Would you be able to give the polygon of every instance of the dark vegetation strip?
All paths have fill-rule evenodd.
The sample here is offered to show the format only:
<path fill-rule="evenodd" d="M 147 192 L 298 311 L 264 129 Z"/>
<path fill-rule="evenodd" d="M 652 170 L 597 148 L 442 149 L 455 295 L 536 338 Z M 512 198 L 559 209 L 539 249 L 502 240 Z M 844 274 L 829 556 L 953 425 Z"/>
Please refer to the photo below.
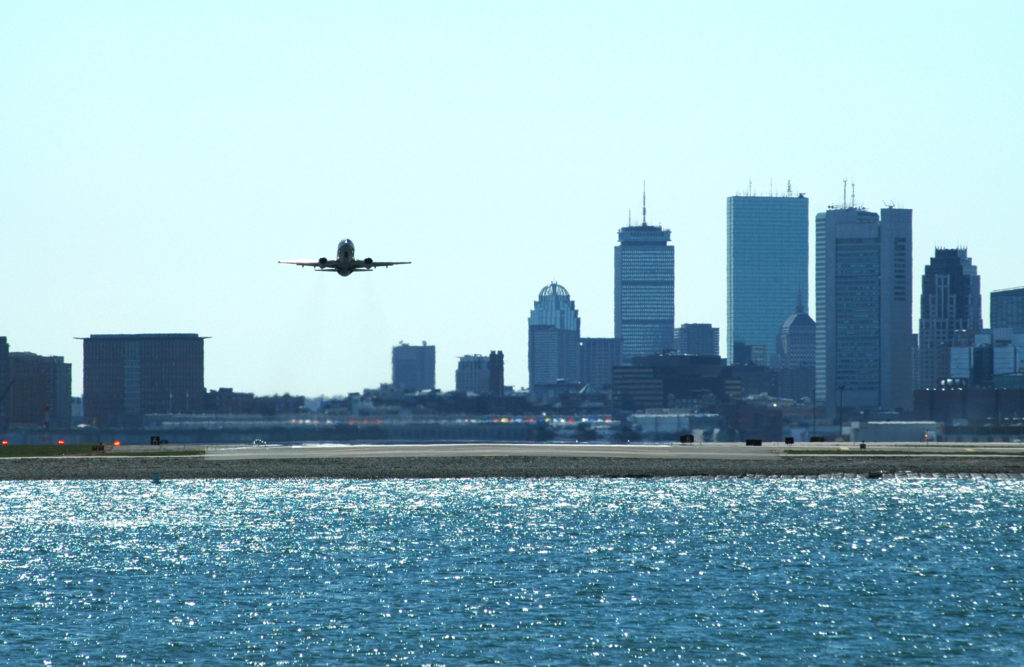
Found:
<path fill-rule="evenodd" d="M 141 452 L 135 451 L 99 450 L 94 448 L 102 446 L 97 444 L 52 445 L 9 445 L 0 447 L 0 458 L 49 457 L 76 456 L 150 456 L 176 456 L 199 455 L 205 454 L 203 450 L 184 450 Z"/>

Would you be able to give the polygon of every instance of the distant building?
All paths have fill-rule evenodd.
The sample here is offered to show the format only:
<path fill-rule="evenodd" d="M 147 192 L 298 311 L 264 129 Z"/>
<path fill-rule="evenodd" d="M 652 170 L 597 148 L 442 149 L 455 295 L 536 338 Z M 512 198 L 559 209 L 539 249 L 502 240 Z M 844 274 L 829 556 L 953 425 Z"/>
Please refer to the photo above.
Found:
<path fill-rule="evenodd" d="M 977 332 L 983 329 L 980 278 L 965 249 L 950 249 L 936 248 L 934 257 L 925 269 L 922 279 L 918 345 L 918 388 L 930 388 L 938 386 L 941 381 L 950 378 L 950 349 L 957 331 Z"/>
<path fill-rule="evenodd" d="M 680 354 L 685 354 L 707 356 L 719 356 L 719 329 L 710 324 L 698 323 L 687 323 L 676 329 L 674 333 L 674 350 Z"/>
<path fill-rule="evenodd" d="M 993 329 L 1000 328 L 1009 328 L 1024 333 L 1024 287 L 991 291 L 990 300 L 990 325 Z"/>
<path fill-rule="evenodd" d="M 429 345 L 424 341 L 420 346 L 409 345 L 403 342 L 392 348 L 392 384 L 401 391 L 408 392 L 415 392 L 435 389 L 435 346 Z"/>
<path fill-rule="evenodd" d="M 580 382 L 580 319 L 574 303 L 565 287 L 553 282 L 541 290 L 530 314 L 528 322 L 528 369 L 531 395 L 547 395 L 560 386 L 574 386 Z"/>
<path fill-rule="evenodd" d="M 499 396 L 503 394 L 504 371 L 503 352 L 492 352 L 488 355 L 467 355 L 460 357 L 456 371 L 455 385 L 456 391 L 486 395 L 492 395 Z"/>
<path fill-rule="evenodd" d="M 258 412 L 254 393 L 235 392 L 232 388 L 220 388 L 216 390 L 210 390 L 206 392 L 204 403 L 204 412 L 215 414 L 254 414 Z"/>
<path fill-rule="evenodd" d="M 145 414 L 198 413 L 204 409 L 205 398 L 204 375 L 204 338 L 194 334 L 128 334 L 124 335 L 93 335 L 83 340 L 83 408 L 86 422 L 103 427 L 139 427 Z"/>
<path fill-rule="evenodd" d="M 0 433 L 6 432 L 9 427 L 9 399 L 11 387 L 9 361 L 9 347 L 6 336 L 0 336 Z"/>
<path fill-rule="evenodd" d="M 720 398 L 724 396 L 723 382 L 724 378 L 722 360 L 717 356 L 703 356 L 666 354 L 635 357 L 633 366 L 617 366 L 613 369 L 612 392 L 612 403 L 616 410 L 637 410 L 657 408 L 670 408 L 692 403 L 710 395 Z"/>
<path fill-rule="evenodd" d="M 589 387 L 602 391 L 610 391 L 612 382 L 612 368 L 618 364 L 621 356 L 621 348 L 620 341 L 615 338 L 580 338 L 580 368 L 581 382 Z"/>
<path fill-rule="evenodd" d="M 10 426 L 19 427 L 67 428 L 71 426 L 71 365 L 59 356 L 42 356 L 25 352 L 9 353 L 10 383 Z"/>
<path fill-rule="evenodd" d="M 460 392 L 480 394 L 486 394 L 489 386 L 488 356 L 480 355 L 464 355 L 459 358 L 455 375 L 455 390 Z"/>
<path fill-rule="evenodd" d="M 949 380 L 942 385 L 978 387 L 1011 387 L 1020 384 L 1024 385 L 1024 332 L 1018 332 L 1010 328 L 992 328 L 974 332 L 964 331 L 956 332 L 949 350 Z"/>
<path fill-rule="evenodd" d="M 856 411 L 909 411 L 913 408 L 912 375 L 913 338 L 912 333 L 912 210 L 885 208 L 880 215 L 858 208 L 832 208 L 816 216 L 816 393 L 818 401 L 824 401 L 829 419 L 836 417 L 841 402 L 849 415 Z"/>
<path fill-rule="evenodd" d="M 801 399 L 806 398 L 814 400 L 816 329 L 815 321 L 804 311 L 803 303 L 798 303 L 796 311 L 788 317 L 783 324 L 779 333 L 776 349 L 775 365 L 778 371 L 778 388 L 777 395 L 784 398 Z"/>
<path fill-rule="evenodd" d="M 489 374 L 488 393 L 494 396 L 500 396 L 504 395 L 504 356 L 502 351 L 491 351 L 488 357 L 488 366 Z"/>
<path fill-rule="evenodd" d="M 665 352 L 673 348 L 674 307 L 675 299 L 674 247 L 669 245 L 671 231 L 646 223 L 646 198 L 644 193 L 642 225 L 622 227 L 618 233 L 619 244 L 614 249 L 615 271 L 615 337 L 620 340 L 622 363 L 631 364 L 634 357 Z"/>
<path fill-rule="evenodd" d="M 782 196 L 736 196 L 727 198 L 727 354 L 729 364 L 748 363 L 765 366 L 775 346 L 780 327 L 792 313 L 793 304 L 808 296 L 808 199 L 802 194 L 794 196 L 790 193 Z"/>
<path fill-rule="evenodd" d="M 970 422 L 990 424 L 989 428 L 999 429 L 1001 420 L 1024 420 L 1024 387 L 1010 388 L 988 387 L 947 387 L 915 391 L 914 419 L 931 420 L 944 423 L 948 426 Z M 1001 439 L 1008 439 L 1006 431 L 996 431 Z M 1013 438 L 1019 436 L 1019 428 L 1011 431 Z"/>

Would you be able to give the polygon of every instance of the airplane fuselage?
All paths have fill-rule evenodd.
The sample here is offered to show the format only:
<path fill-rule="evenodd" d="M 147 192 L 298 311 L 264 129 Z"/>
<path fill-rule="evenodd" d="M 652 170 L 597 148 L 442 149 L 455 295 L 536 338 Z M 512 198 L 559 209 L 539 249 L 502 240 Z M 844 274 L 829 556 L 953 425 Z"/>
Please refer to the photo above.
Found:
<path fill-rule="evenodd" d="M 343 276 L 348 276 L 354 271 L 360 269 L 368 269 L 372 267 L 372 259 L 356 260 L 354 254 L 354 243 L 349 239 L 343 239 L 338 244 L 336 257 L 337 261 L 334 271 Z M 326 258 L 320 258 L 320 265 L 326 267 L 327 263 Z"/>

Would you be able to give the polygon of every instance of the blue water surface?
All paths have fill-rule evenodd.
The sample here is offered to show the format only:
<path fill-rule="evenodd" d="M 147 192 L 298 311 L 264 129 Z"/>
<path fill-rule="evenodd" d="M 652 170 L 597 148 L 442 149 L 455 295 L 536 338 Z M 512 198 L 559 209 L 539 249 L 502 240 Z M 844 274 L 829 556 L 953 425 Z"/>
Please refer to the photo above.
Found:
<path fill-rule="evenodd" d="M 812 662 L 819 664 L 1021 664 L 1024 660 L 1024 581 L 1021 572 L 1024 481 L 1015 479 L 901 478 L 730 479 L 344 480 L 220 480 L 36 482 L 0 482 L 0 659 L 17 664 L 230 663 L 278 665 L 334 662 L 425 664 L 727 664 Z"/>

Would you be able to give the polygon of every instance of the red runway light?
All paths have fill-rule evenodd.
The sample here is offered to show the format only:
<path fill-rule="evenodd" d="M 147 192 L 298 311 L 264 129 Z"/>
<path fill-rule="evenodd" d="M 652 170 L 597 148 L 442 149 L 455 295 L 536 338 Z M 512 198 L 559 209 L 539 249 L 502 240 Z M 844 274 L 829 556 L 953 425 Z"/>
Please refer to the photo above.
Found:
<path fill-rule="evenodd" d="M 115 440 L 113 444 L 114 444 L 115 447 L 122 445 L 120 440 Z"/>
<path fill-rule="evenodd" d="M 62 446 L 65 445 L 65 440 L 61 439 L 59 440 L 58 440 L 57 444 Z"/>
<path fill-rule="evenodd" d="M 9 445 L 9 441 L 5 439 L 0 443 L 1 444 L 4 446 L 8 446 Z"/>

